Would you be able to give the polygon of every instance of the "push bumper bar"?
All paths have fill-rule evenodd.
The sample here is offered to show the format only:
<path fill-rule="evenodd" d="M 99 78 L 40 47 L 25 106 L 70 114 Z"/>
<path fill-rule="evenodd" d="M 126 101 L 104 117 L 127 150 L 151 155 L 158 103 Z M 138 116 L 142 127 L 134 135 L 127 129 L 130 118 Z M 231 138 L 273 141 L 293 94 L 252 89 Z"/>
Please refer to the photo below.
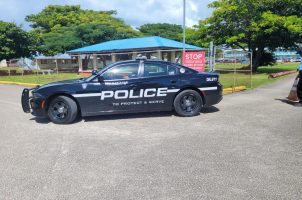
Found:
<path fill-rule="evenodd" d="M 32 108 L 32 101 L 33 97 L 31 96 L 30 95 L 30 91 L 36 89 L 36 87 L 34 88 L 25 88 L 22 93 L 21 100 L 22 108 L 25 113 L 30 113 Z"/>
<path fill-rule="evenodd" d="M 44 117 L 46 114 L 45 110 L 43 107 L 44 97 L 42 96 L 38 96 L 33 94 L 29 94 L 32 93 L 29 91 L 37 89 L 37 87 L 34 88 L 25 88 L 22 93 L 21 100 L 22 108 L 25 113 L 30 113 L 35 116 L 38 117 Z"/>
<path fill-rule="evenodd" d="M 21 100 L 22 108 L 25 113 L 30 113 L 30 108 L 31 110 L 30 103 L 30 99 L 29 95 L 30 89 L 26 88 L 25 88 L 22 93 Z"/>

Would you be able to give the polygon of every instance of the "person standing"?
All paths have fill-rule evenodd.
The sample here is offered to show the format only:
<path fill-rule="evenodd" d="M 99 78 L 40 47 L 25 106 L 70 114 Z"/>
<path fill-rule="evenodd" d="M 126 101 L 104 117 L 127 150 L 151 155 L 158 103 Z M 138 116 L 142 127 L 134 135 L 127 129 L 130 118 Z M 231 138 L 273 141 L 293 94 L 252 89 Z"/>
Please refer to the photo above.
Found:
<path fill-rule="evenodd" d="M 299 103 L 302 104 L 302 59 L 301 57 L 301 62 L 298 68 L 299 76 L 299 81 L 297 87 L 297 95 L 299 99 Z"/>

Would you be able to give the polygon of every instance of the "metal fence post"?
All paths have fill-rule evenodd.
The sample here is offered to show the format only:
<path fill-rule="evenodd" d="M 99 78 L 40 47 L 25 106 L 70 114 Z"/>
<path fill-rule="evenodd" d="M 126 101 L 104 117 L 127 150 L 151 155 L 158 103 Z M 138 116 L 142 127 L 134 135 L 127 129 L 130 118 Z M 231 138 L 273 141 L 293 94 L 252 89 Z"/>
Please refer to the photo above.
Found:
<path fill-rule="evenodd" d="M 236 82 L 236 69 L 237 55 L 236 56 L 237 51 L 235 54 L 234 68 L 234 72 L 233 85 L 233 94 L 235 92 Z"/>
<path fill-rule="evenodd" d="M 8 67 L 9 77 L 11 75 L 10 70 L 10 64 L 8 64 L 9 63 L 12 61 L 7 61 L 7 65 Z"/>
<path fill-rule="evenodd" d="M 57 59 L 55 59 L 56 67 L 56 73 L 58 76 L 58 66 Z"/>
<path fill-rule="evenodd" d="M 250 88 L 252 89 L 253 88 L 252 81 L 252 71 L 253 67 L 252 69 L 253 61 L 253 52 L 251 52 L 251 56 L 250 60 L 251 58 L 250 65 Z"/>
<path fill-rule="evenodd" d="M 214 51 L 213 58 L 213 71 L 215 71 L 216 57 L 216 46 L 214 46 L 214 50 L 212 51 Z"/>

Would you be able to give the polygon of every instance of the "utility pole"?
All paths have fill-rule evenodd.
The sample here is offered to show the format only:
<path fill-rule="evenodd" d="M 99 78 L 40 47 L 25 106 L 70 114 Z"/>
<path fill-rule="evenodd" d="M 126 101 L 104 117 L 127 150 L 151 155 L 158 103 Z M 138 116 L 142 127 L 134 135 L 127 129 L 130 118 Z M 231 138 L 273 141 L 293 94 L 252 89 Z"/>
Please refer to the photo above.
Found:
<path fill-rule="evenodd" d="M 183 59 L 184 57 L 185 53 L 185 49 L 186 45 L 185 47 L 186 39 L 186 0 L 183 0 Z"/>
<path fill-rule="evenodd" d="M 214 60 L 213 62 L 214 54 L 214 46 L 213 41 L 210 42 L 209 53 L 209 70 L 211 73 L 214 69 Z"/>

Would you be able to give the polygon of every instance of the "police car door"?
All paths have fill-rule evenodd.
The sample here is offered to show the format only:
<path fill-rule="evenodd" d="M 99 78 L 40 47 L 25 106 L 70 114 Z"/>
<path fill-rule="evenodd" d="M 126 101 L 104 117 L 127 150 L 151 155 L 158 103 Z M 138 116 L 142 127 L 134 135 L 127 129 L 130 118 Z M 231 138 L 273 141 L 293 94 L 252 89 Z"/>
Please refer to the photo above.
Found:
<path fill-rule="evenodd" d="M 171 110 L 173 107 L 173 101 L 176 94 L 179 89 L 179 70 L 175 67 L 168 64 L 164 62 L 156 61 L 144 61 L 142 71 L 141 88 L 145 90 L 144 94 L 145 93 L 143 100 L 143 109 L 147 111 L 160 111 Z M 147 90 L 150 92 L 145 91 Z"/>
<path fill-rule="evenodd" d="M 103 73 L 102 76 L 104 80 L 100 87 L 101 91 L 100 101 L 98 107 L 99 112 L 119 113 L 139 110 L 141 107 L 142 101 L 141 103 L 141 98 L 137 89 L 137 85 L 138 85 L 140 81 L 139 76 L 140 69 L 139 65 L 139 61 L 129 62 L 120 64 L 113 67 Z"/>

